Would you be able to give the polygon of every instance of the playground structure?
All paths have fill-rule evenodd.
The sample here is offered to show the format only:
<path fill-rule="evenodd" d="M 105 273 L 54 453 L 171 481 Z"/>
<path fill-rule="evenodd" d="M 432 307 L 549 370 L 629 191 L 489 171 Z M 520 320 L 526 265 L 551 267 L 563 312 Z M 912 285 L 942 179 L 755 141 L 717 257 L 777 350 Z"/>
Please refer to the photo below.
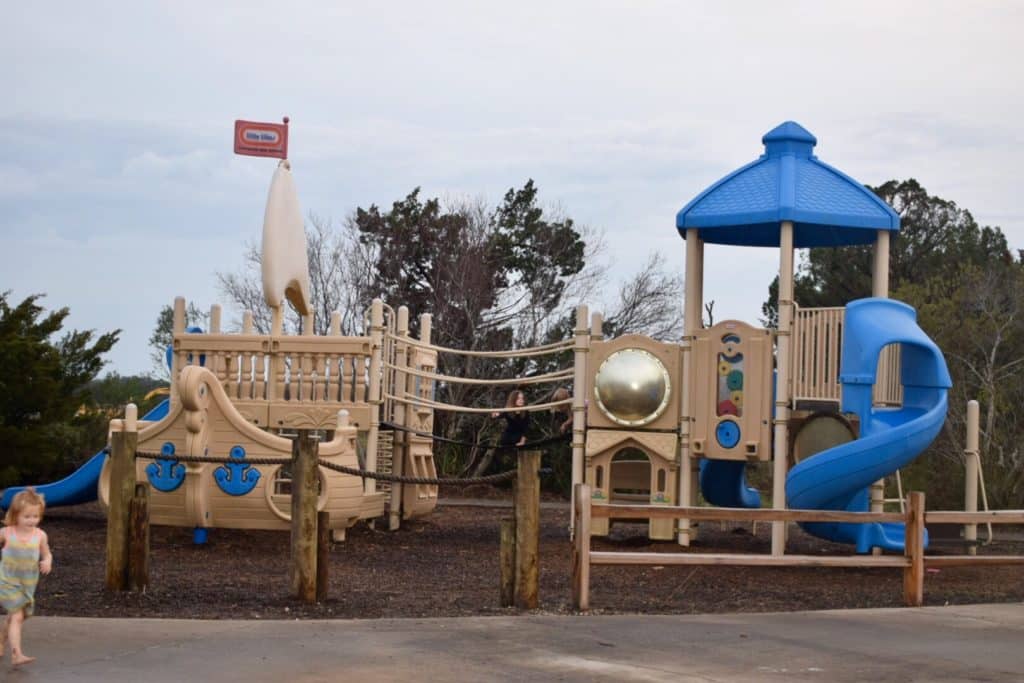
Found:
<path fill-rule="evenodd" d="M 352 523 L 387 516 L 389 528 L 432 511 L 437 503 L 438 482 L 433 455 L 433 414 L 437 408 L 489 413 L 500 408 L 472 409 L 434 402 L 435 381 L 514 386 L 532 382 L 567 382 L 573 378 L 573 368 L 524 379 L 478 379 L 442 376 L 436 373 L 439 352 L 508 358 L 561 353 L 572 348 L 571 341 L 512 351 L 474 352 L 432 346 L 430 315 L 420 315 L 418 338 L 410 336 L 409 310 L 403 306 L 396 310 L 375 299 L 367 313 L 365 336 L 341 336 L 339 313 L 333 314 L 328 335 L 313 334 L 304 230 L 289 162 L 281 161 L 271 182 L 264 221 L 262 266 L 264 296 L 272 314 L 270 334 L 255 333 L 251 311 L 244 314 L 241 333 L 222 333 L 220 306 L 212 306 L 208 332 L 185 325 L 185 299 L 174 300 L 172 342 L 167 352 L 170 372 L 169 397 L 140 420 L 112 420 L 111 431 L 136 433 L 132 480 L 149 484 L 148 520 L 155 524 L 193 528 L 195 542 L 203 542 L 209 528 L 292 529 L 293 459 L 297 431 L 320 434 L 316 509 L 325 515 L 334 540 L 341 540 Z M 107 508 L 119 483 L 106 448 L 66 479 L 37 487 L 53 507 L 98 499 Z M 303 318 L 302 334 L 286 334 L 283 322 L 286 299 Z M 529 410 L 545 410 L 559 403 L 531 406 Z M 5 502 L 17 491 L 5 491 Z"/>
<path fill-rule="evenodd" d="M 195 528 L 197 541 L 203 540 L 206 528 L 290 529 L 291 525 L 292 472 L 287 462 L 293 451 L 292 436 L 296 430 L 315 430 L 323 435 L 318 454 L 324 462 L 370 473 L 387 473 L 396 468 L 393 440 L 382 438 L 379 419 L 407 421 L 414 431 L 403 438 L 396 469 L 423 478 L 435 477 L 430 438 L 416 435 L 432 431 L 432 409 L 397 410 L 395 401 L 381 399 L 401 383 L 401 400 L 407 400 L 405 387 L 424 400 L 431 395 L 432 385 L 402 372 L 430 373 L 436 366 L 436 352 L 408 343 L 408 310 L 402 307 L 397 313 L 378 300 L 370 307 L 367 336 L 341 336 L 339 314 L 333 315 L 328 336 L 313 335 L 305 234 L 289 163 L 282 160 L 272 179 L 264 220 L 262 266 L 264 297 L 272 313 L 270 334 L 254 334 L 251 312 L 244 315 L 241 334 L 221 334 L 219 307 L 212 307 L 209 334 L 185 328 L 185 300 L 175 299 L 172 347 L 170 351 L 170 395 L 165 416 L 139 427 L 137 452 L 151 456 L 136 459 L 136 478 L 153 487 L 148 510 L 152 523 Z M 426 485 L 377 486 L 376 479 L 319 467 L 317 510 L 325 513 L 336 540 L 357 520 L 379 518 L 389 509 L 391 523 L 429 513 L 436 506 L 437 486 Z M 304 319 L 303 335 L 284 335 L 283 312 L 286 299 Z M 99 475 L 99 498 L 107 505 L 111 486 L 109 465 Z M 429 345 L 430 319 L 422 317 L 420 343 Z M 195 460 L 209 456 L 230 457 L 230 462 L 220 464 Z M 261 457 L 272 464 L 252 464 Z"/>
<path fill-rule="evenodd" d="M 944 420 L 949 379 L 941 353 L 916 324 L 913 309 L 888 299 L 888 238 L 899 226 L 898 216 L 866 188 L 813 156 L 816 138 L 790 121 L 764 135 L 765 154 L 711 186 L 678 212 L 677 228 L 686 241 L 684 337 L 680 344 L 633 335 L 604 340 L 600 315 L 578 307 L 574 339 L 542 347 L 495 352 L 467 352 L 432 345 L 430 315 L 421 315 L 419 339 L 409 336 L 409 310 L 373 302 L 365 336 L 341 336 L 339 315 L 333 316 L 328 336 L 313 335 L 304 230 L 288 161 L 281 162 L 270 185 L 263 232 L 263 289 L 273 315 L 269 334 L 256 334 L 247 312 L 240 334 L 222 334 L 219 307 L 213 307 L 208 334 L 185 328 L 185 300 L 175 300 L 169 399 L 139 422 L 135 477 L 153 488 L 148 509 L 153 523 L 195 528 L 200 541 L 208 528 L 289 529 L 292 479 L 288 464 L 296 429 L 322 432 L 319 457 L 356 474 L 319 467 L 318 506 L 338 539 L 356 521 L 387 516 L 390 529 L 435 509 L 438 483 L 381 483 L 360 473 L 436 477 L 432 436 L 435 410 L 488 413 L 495 409 L 459 407 L 435 401 L 434 388 L 438 381 L 517 385 L 526 382 L 573 383 L 573 484 L 588 484 L 594 504 L 638 503 L 692 509 L 701 496 L 712 505 L 730 508 L 760 508 L 761 496 L 745 481 L 747 463 L 773 462 L 772 506 L 778 512 L 796 506 L 810 509 L 883 512 L 882 479 L 912 460 L 931 442 Z M 705 243 L 780 248 L 778 328 L 773 331 L 730 319 L 705 329 L 701 324 Z M 801 309 L 793 299 L 794 248 L 874 244 L 873 297 L 842 308 Z M 513 357 L 574 351 L 574 367 L 527 379 L 460 378 L 437 374 L 439 352 Z M 44 490 L 51 505 L 110 498 L 111 472 L 101 452 L 75 475 Z M 862 553 L 875 548 L 903 551 L 902 528 L 878 524 L 808 524 L 811 533 L 852 544 Z M 696 520 L 652 514 L 648 519 L 650 537 L 689 545 L 697 536 Z M 303 317 L 302 334 L 284 334 L 283 312 L 286 299 Z M 785 553 L 785 519 L 772 520 L 772 555 Z M 612 516 L 595 519 L 587 534 L 607 534 Z M 559 403 L 542 403 L 528 408 L 543 411 Z"/>
<path fill-rule="evenodd" d="M 918 455 L 934 437 L 945 416 L 945 392 L 950 384 L 941 353 L 916 325 L 914 311 L 888 300 L 889 237 L 900 226 L 897 214 L 861 184 L 815 158 L 816 138 L 799 125 L 788 121 L 764 135 L 765 154 L 702 191 L 677 214 L 677 228 L 686 241 L 684 339 L 678 346 L 627 338 L 593 343 L 591 365 L 587 368 L 589 405 L 585 409 L 585 449 L 577 455 L 575 482 L 589 484 L 595 502 L 635 502 L 646 497 L 649 504 L 694 506 L 702 494 L 711 505 L 759 508 L 761 495 L 746 484 L 745 466 L 747 462 L 773 461 L 772 506 L 782 511 L 796 499 L 811 509 L 882 510 L 882 480 Z M 729 320 L 706 329 L 702 326 L 704 244 L 778 247 L 780 251 L 778 327 L 774 332 Z M 874 244 L 873 297 L 843 309 L 800 309 L 793 299 L 794 248 L 835 246 Z M 850 475 L 848 452 L 829 448 L 789 471 L 795 449 L 789 430 L 824 412 L 847 429 L 825 435 L 825 446 L 837 447 L 859 435 L 870 481 Z M 698 532 L 688 519 L 650 521 L 650 536 L 689 545 Z M 902 539 L 880 533 L 856 541 L 860 553 L 874 547 L 902 550 Z M 810 525 L 809 530 L 830 539 L 852 542 L 848 529 Z M 773 554 L 784 554 L 785 523 L 774 522 L 772 538 Z M 807 458 L 824 444 L 801 444 L 800 457 Z M 607 534 L 608 520 L 597 519 L 590 533 Z M 922 390 L 934 404 L 929 411 L 918 405 Z M 651 485 L 640 487 L 646 460 L 649 464 Z M 921 436 L 911 444 L 904 437 L 907 430 Z M 866 314 L 855 318 L 850 314 L 856 305 Z M 612 421 L 615 437 L 603 430 Z M 877 314 L 886 324 L 872 322 Z"/>
<path fill-rule="evenodd" d="M 942 353 L 917 324 L 913 308 L 888 298 L 889 239 L 900 226 L 897 214 L 863 186 L 812 155 L 817 139 L 799 125 L 788 121 L 764 135 L 765 154 L 710 186 L 677 214 L 677 228 L 686 241 L 684 340 L 677 348 L 642 339 L 623 339 L 608 353 L 600 343 L 587 375 L 589 403 L 577 402 L 578 423 L 585 423 L 584 443 L 574 449 L 573 550 L 573 606 L 584 611 L 589 605 L 589 577 L 591 564 L 901 567 L 906 605 L 922 605 L 925 567 L 1024 564 L 1022 556 L 975 556 L 924 556 L 929 542 L 925 521 L 964 525 L 964 541 L 974 542 L 978 523 L 1020 524 L 1024 519 L 1022 511 L 976 512 L 979 477 L 977 402 L 969 404 L 965 512 L 925 511 L 923 493 L 900 496 L 901 512 L 884 512 L 884 480 L 925 451 L 944 425 L 950 379 Z M 702 326 L 704 244 L 779 247 L 778 327 L 773 333 L 730 320 L 706 329 Z M 595 552 L 590 549 L 590 536 L 606 534 L 611 520 L 647 521 L 652 539 L 674 533 L 679 544 L 687 547 L 697 536 L 696 521 L 766 521 L 772 524 L 771 555 L 692 553 Z M 873 244 L 872 298 L 853 301 L 844 308 L 800 309 L 793 297 L 794 248 Z M 793 522 L 821 538 L 853 545 L 860 556 L 785 556 L 787 524 Z M 761 509 L 760 493 L 746 484 L 745 463 L 772 460 L 772 510 Z M 616 422 L 614 438 L 594 428 Z M 883 550 L 902 552 L 902 557 L 864 555 Z M 672 437 L 678 437 L 676 458 L 668 458 Z M 717 509 L 698 506 L 700 493 Z"/>

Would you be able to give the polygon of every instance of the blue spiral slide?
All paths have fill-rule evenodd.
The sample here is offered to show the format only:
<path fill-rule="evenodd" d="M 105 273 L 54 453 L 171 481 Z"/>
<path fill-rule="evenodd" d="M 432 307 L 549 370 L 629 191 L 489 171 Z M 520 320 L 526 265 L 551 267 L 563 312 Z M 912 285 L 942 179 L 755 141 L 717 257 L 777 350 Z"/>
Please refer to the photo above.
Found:
<path fill-rule="evenodd" d="M 47 507 L 75 505 L 96 500 L 98 495 L 97 487 L 99 478 L 106 456 L 105 449 L 97 453 L 78 469 L 65 478 L 53 483 L 36 486 L 36 490 L 44 496 Z M 167 416 L 169 409 L 169 400 L 165 399 L 145 415 L 142 420 L 157 421 Z M 6 489 L 0 503 L 0 509 L 6 510 L 17 492 L 21 491 L 25 487 L 11 487 Z"/>
<path fill-rule="evenodd" d="M 934 439 L 942 428 L 947 412 L 947 393 L 952 384 L 944 358 L 938 347 L 917 325 L 915 309 L 895 300 L 871 298 L 851 302 L 846 308 L 841 362 L 842 404 L 844 412 L 857 414 L 860 420 L 860 439 L 821 452 L 797 464 L 788 475 L 786 485 L 787 504 L 790 508 L 857 511 L 869 510 L 869 485 L 913 461 Z M 802 525 L 805 530 L 824 539 L 855 544 L 858 553 L 868 552 L 874 547 L 901 552 L 904 547 L 904 525 L 900 523 L 808 523 Z M 884 408 L 872 406 L 872 389 L 876 377 L 879 354 L 886 345 L 901 343 L 901 378 L 904 394 L 902 408 Z"/>

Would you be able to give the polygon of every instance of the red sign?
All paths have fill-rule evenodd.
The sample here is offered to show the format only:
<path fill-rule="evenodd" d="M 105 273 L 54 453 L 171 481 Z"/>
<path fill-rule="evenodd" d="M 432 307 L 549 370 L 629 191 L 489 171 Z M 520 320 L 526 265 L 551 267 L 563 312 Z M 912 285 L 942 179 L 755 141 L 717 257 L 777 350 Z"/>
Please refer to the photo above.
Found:
<path fill-rule="evenodd" d="M 235 120 L 234 153 L 243 155 L 287 158 L 288 136 L 288 119 L 286 116 L 281 124 L 240 120 Z"/>

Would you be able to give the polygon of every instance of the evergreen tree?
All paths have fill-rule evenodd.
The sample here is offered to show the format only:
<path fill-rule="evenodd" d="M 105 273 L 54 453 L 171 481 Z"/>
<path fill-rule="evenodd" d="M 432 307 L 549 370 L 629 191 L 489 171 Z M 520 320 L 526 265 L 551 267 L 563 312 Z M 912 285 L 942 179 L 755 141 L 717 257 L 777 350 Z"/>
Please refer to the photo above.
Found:
<path fill-rule="evenodd" d="M 120 329 L 96 337 L 94 332 L 73 330 L 57 338 L 70 311 L 66 307 L 46 314 L 38 302 L 40 295 L 32 295 L 13 307 L 8 301 L 9 291 L 0 294 L 0 487 L 51 479 L 79 461 L 84 451 L 91 447 L 83 439 L 90 423 L 88 412 L 81 409 L 91 402 L 88 386 L 104 365 L 102 357 L 117 342 Z"/>

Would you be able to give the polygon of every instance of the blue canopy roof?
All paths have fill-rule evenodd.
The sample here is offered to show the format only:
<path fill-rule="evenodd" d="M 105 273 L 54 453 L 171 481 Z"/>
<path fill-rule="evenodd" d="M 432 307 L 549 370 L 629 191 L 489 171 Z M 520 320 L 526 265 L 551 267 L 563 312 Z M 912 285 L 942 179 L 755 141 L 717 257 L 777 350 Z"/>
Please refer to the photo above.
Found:
<path fill-rule="evenodd" d="M 763 136 L 765 152 L 760 158 L 722 178 L 691 201 L 677 214 L 676 225 L 682 235 L 688 228 L 698 228 L 701 239 L 708 243 L 753 246 L 780 246 L 780 222 L 792 221 L 794 225 L 794 246 L 799 248 L 873 243 L 878 229 L 899 231 L 899 215 L 871 191 L 850 177 L 817 159 L 811 152 L 818 141 L 810 132 L 795 122 L 786 121 Z"/>

